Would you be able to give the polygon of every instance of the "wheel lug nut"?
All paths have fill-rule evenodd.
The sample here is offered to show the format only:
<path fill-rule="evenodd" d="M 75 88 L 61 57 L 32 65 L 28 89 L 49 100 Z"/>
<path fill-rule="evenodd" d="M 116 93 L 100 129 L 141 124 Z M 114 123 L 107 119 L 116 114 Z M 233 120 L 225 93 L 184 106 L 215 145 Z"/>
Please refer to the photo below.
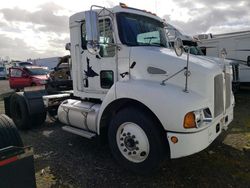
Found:
<path fill-rule="evenodd" d="M 133 154 L 136 154 L 136 151 L 133 151 Z"/>
<path fill-rule="evenodd" d="M 130 133 L 129 131 L 127 134 L 128 136 L 132 134 Z"/>
<path fill-rule="evenodd" d="M 133 134 L 132 136 L 133 140 L 135 137 Z"/>
<path fill-rule="evenodd" d="M 139 150 L 138 146 L 137 148 L 136 146 L 136 150 Z"/>
<path fill-rule="evenodd" d="M 122 150 L 125 152 L 127 152 L 127 149 Z"/>
<path fill-rule="evenodd" d="M 123 142 L 122 144 L 121 142 L 121 146 L 124 146 Z"/>
<path fill-rule="evenodd" d="M 121 141 L 125 140 L 122 138 L 124 137 L 120 138 Z"/>
<path fill-rule="evenodd" d="M 141 155 L 142 157 L 146 155 L 146 152 L 144 151 L 140 153 L 140 157 Z"/>
<path fill-rule="evenodd" d="M 137 141 L 135 141 L 135 144 L 139 144 L 139 142 Z"/>
<path fill-rule="evenodd" d="M 126 133 L 123 133 L 123 136 L 126 136 Z"/>
<path fill-rule="evenodd" d="M 131 152 L 129 152 L 128 155 L 131 155 Z"/>

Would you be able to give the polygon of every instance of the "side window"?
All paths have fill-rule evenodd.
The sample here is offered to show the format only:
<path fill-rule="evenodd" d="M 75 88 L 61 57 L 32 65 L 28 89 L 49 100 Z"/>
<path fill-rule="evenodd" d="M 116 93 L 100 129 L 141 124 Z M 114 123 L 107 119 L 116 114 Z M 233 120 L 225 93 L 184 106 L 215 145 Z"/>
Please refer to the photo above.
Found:
<path fill-rule="evenodd" d="M 85 49 L 83 50 L 87 49 L 86 33 L 86 26 L 84 20 L 81 26 L 81 36 L 82 34 L 81 39 L 82 49 Z"/>
<path fill-rule="evenodd" d="M 114 76 L 113 71 L 109 70 L 103 70 L 105 71 L 101 71 L 100 74 L 100 82 L 101 82 L 100 84 L 102 88 L 106 89 L 110 89 L 114 82 Z"/>
<path fill-rule="evenodd" d="M 99 38 L 100 46 L 100 55 L 103 57 L 113 57 L 115 54 L 115 45 L 113 45 L 114 41 L 113 37 L 112 24 L 110 19 L 101 19 L 103 20 L 99 20 L 100 40 Z"/>
<path fill-rule="evenodd" d="M 13 77 L 22 77 L 22 71 L 18 69 L 11 69 L 10 76 Z"/>
<path fill-rule="evenodd" d="M 115 54 L 115 45 L 113 45 L 114 41 L 112 28 L 112 24 L 110 19 L 106 18 L 107 19 L 103 19 L 99 20 L 99 28 L 100 36 L 99 40 L 100 46 L 100 56 L 103 57 L 113 57 Z M 87 49 L 86 44 L 87 46 L 86 35 L 86 29 L 85 24 L 84 22 L 81 26 L 82 40 L 82 49 Z"/>

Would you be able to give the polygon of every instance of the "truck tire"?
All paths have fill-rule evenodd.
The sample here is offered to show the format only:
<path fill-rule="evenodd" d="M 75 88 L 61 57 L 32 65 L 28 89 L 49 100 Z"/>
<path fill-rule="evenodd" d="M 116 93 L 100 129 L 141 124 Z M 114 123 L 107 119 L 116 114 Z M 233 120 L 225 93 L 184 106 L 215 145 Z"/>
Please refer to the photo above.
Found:
<path fill-rule="evenodd" d="M 121 165 L 127 169 L 135 172 L 139 174 L 148 174 L 153 171 L 156 170 L 160 163 L 165 157 L 169 150 L 168 148 L 167 139 L 164 139 L 164 134 L 158 126 L 156 121 L 149 114 L 137 109 L 131 108 L 125 108 L 118 112 L 115 116 L 111 121 L 109 126 L 108 135 L 109 143 L 111 151 L 114 157 Z"/>
<path fill-rule="evenodd" d="M 24 130 L 30 128 L 30 122 L 29 115 L 26 102 L 23 96 L 15 93 L 11 96 L 10 105 L 10 113 L 12 118 L 18 129 L 22 129 Z"/>
<path fill-rule="evenodd" d="M 0 149 L 10 146 L 12 146 L 23 147 L 23 143 L 16 127 L 12 120 L 7 116 L 5 114 L 1 114 L 0 117 Z"/>
<path fill-rule="evenodd" d="M 32 127 L 33 126 L 40 125 L 45 121 L 46 117 L 46 113 L 42 113 L 38 114 L 30 115 L 29 114 L 26 102 L 23 95 L 18 94 L 14 94 L 11 96 L 10 105 L 10 111 L 11 117 L 16 125 L 18 129 L 26 130 Z"/>

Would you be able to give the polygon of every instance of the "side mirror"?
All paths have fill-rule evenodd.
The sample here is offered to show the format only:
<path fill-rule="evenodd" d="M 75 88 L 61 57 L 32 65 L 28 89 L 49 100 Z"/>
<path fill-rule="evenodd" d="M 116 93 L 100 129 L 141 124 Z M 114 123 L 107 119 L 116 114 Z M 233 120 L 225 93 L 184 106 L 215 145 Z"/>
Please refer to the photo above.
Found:
<path fill-rule="evenodd" d="M 247 64 L 250 68 L 250 56 L 248 56 L 247 59 Z"/>
<path fill-rule="evenodd" d="M 181 56 L 183 53 L 184 49 L 182 40 L 180 38 L 176 38 L 174 42 L 174 49 L 177 56 Z"/>
<path fill-rule="evenodd" d="M 65 51 L 66 50 L 70 51 L 71 49 L 71 43 L 66 43 L 65 47 Z"/>
<path fill-rule="evenodd" d="M 87 47 L 88 51 L 92 54 L 95 55 L 99 54 L 100 49 L 99 42 L 99 24 L 98 15 L 96 11 L 90 10 L 91 11 L 86 11 L 85 14 L 86 33 Z"/>

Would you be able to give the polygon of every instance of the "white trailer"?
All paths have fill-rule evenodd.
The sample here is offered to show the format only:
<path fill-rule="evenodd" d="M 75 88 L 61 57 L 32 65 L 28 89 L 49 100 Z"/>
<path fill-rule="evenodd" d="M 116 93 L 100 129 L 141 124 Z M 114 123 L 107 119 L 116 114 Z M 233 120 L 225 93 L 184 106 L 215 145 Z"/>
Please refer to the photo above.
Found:
<path fill-rule="evenodd" d="M 177 45 L 175 49 L 169 48 L 166 36 L 164 20 L 149 12 L 128 7 L 124 3 L 120 5 L 110 9 L 93 5 L 89 11 L 80 12 L 71 16 L 69 20 L 72 64 L 73 91 L 64 92 L 63 94 L 49 95 L 41 91 L 33 92 L 16 93 L 5 100 L 6 112 L 9 113 L 19 128 L 28 128 L 44 121 L 46 111 L 51 112 L 53 106 L 59 105 L 57 112 L 58 119 L 64 124 L 63 130 L 88 138 L 92 138 L 99 135 L 104 135 L 108 137 L 110 148 L 115 159 L 124 167 L 139 173 L 150 173 L 159 165 L 161 160 L 167 157 L 172 159 L 187 156 L 198 152 L 206 148 L 220 135 L 222 131 L 227 129 L 233 118 L 234 98 L 231 88 L 232 72 L 229 66 L 222 65 L 214 60 L 183 53 L 182 45 Z"/>
<path fill-rule="evenodd" d="M 238 75 L 238 79 L 241 84 L 243 84 L 250 83 L 250 31 L 240 31 L 242 32 L 227 33 L 215 35 L 201 35 L 195 36 L 201 41 L 197 44 L 202 48 L 205 55 L 210 56 L 219 57 L 220 53 L 223 48 L 226 49 L 227 54 L 226 59 L 228 59 L 234 61 L 238 66 L 236 75 Z"/>
<path fill-rule="evenodd" d="M 51 57 L 47 58 L 42 58 L 31 60 L 32 61 L 34 65 L 45 67 L 48 67 L 49 70 L 53 70 L 57 65 L 59 62 L 59 57 Z"/>

